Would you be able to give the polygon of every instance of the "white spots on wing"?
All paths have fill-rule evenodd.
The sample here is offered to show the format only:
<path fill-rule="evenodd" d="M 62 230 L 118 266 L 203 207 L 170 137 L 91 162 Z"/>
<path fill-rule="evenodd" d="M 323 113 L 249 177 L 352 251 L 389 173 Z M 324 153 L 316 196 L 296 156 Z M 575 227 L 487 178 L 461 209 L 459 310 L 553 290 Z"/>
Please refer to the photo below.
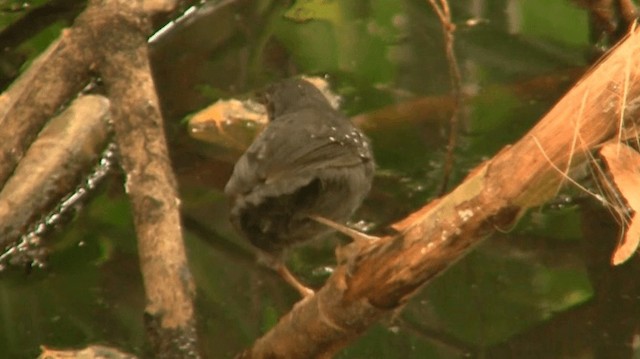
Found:
<path fill-rule="evenodd" d="M 308 133 L 309 139 L 316 140 L 324 140 L 330 143 L 334 143 L 344 147 L 348 146 L 353 149 L 362 160 L 366 161 L 370 160 L 372 156 L 369 143 L 365 136 L 361 132 L 354 128 L 351 128 L 351 131 L 347 132 L 339 126 L 327 126 L 316 130 L 321 133 L 319 134 L 310 130 Z"/>
<path fill-rule="evenodd" d="M 353 131 L 348 135 L 347 135 L 353 142 L 353 143 L 357 144 L 360 142 L 361 138 L 361 134 L 357 131 Z"/>
<path fill-rule="evenodd" d="M 350 132 L 343 135 L 338 139 L 332 136 L 328 138 L 332 142 L 338 142 L 341 146 L 350 145 L 356 148 L 358 152 L 359 157 L 363 159 L 370 159 L 371 155 L 368 142 L 364 137 L 362 133 L 355 129 Z"/>
<path fill-rule="evenodd" d="M 345 142 L 333 136 L 329 136 L 328 138 L 330 142 L 334 143 L 338 143 L 342 146 L 346 145 L 345 144 Z"/>

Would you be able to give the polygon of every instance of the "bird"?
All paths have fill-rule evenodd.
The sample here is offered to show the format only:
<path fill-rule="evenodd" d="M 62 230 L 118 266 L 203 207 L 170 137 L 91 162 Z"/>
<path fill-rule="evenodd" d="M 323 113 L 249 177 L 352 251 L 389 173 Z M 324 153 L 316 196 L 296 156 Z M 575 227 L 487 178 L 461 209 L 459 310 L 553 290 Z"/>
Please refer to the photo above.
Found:
<path fill-rule="evenodd" d="M 231 203 L 230 220 L 236 230 L 265 255 L 268 263 L 275 270 L 304 297 L 312 296 L 314 291 L 300 283 L 290 272 L 284 263 L 284 252 L 292 246 L 327 236 L 348 221 L 353 214 L 361 205 L 371 188 L 375 170 L 375 163 L 370 141 L 347 117 L 334 108 L 318 88 L 302 78 L 289 78 L 275 83 L 264 90 L 263 99 L 268 115 L 268 124 L 237 161 L 224 190 Z"/>

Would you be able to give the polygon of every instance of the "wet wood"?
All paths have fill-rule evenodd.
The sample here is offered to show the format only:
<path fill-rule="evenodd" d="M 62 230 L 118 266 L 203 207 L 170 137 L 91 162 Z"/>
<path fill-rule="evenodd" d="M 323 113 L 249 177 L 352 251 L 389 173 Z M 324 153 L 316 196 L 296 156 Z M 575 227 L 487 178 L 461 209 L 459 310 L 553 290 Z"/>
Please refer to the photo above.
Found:
<path fill-rule="evenodd" d="M 188 265 L 183 240 L 180 219 L 177 186 L 169 159 L 162 118 L 148 58 L 147 39 L 152 30 L 146 9 L 164 9 L 161 2 L 153 6 L 150 1 L 106 0 L 92 2 L 84 15 L 91 20 L 91 28 L 95 50 L 98 54 L 97 69 L 102 76 L 108 96 L 112 104 L 111 115 L 122 166 L 126 174 L 125 188 L 132 205 L 137 236 L 140 262 L 146 297 L 145 321 L 148 339 L 152 343 L 153 358 L 198 358 L 193 301 L 195 289 Z"/>
<path fill-rule="evenodd" d="M 63 112 L 50 121 L 30 147 L 10 178 L 0 192 L 0 247 L 4 248 L 12 244 L 20 235 L 26 231 L 28 226 L 49 210 L 64 196 L 71 192 L 79 182 L 81 178 L 96 161 L 108 140 L 108 129 L 107 118 L 109 110 L 109 102 L 105 97 L 91 95 L 78 98 Z"/>
<path fill-rule="evenodd" d="M 169 161 L 161 115 L 148 61 L 147 40 L 153 30 L 151 24 L 152 18 L 166 15 L 178 7 L 179 0 L 90 0 L 86 9 L 76 20 L 71 28 L 63 31 L 62 35 L 0 99 L 0 178 L 0 184 L 4 184 L 36 134 L 51 116 L 78 93 L 94 72 L 103 79 L 111 106 L 111 113 L 123 169 L 127 177 L 126 187 L 132 206 L 138 239 L 141 270 L 143 277 L 147 302 L 145 316 L 151 356 L 155 358 L 198 358 L 193 302 L 193 281 L 188 268 L 181 230 L 176 184 Z"/>
<path fill-rule="evenodd" d="M 90 39 L 84 30 L 64 30 L 59 39 L 52 43 L 45 52 L 38 57 L 25 73 L 20 76 L 0 97 L 0 133 L 0 187 L 5 183 L 31 143 L 47 121 L 62 105 L 76 94 L 89 80 L 89 66 L 92 62 L 92 53 L 86 49 L 91 48 Z"/>

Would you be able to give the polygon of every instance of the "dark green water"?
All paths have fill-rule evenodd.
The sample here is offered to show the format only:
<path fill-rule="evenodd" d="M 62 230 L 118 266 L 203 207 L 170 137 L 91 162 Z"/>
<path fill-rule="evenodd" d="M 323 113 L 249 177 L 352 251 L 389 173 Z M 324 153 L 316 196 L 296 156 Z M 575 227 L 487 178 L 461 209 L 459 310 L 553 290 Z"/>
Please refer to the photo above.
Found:
<path fill-rule="evenodd" d="M 198 288 L 198 324 L 205 353 L 211 358 L 231 357 L 271 327 L 297 301 L 297 295 L 281 279 L 255 262 L 252 248 L 229 226 L 223 189 L 237 153 L 189 138 L 183 118 L 220 98 L 244 96 L 273 80 L 298 74 L 326 76 L 343 100 L 343 111 L 352 116 L 386 109 L 382 117 L 362 125 L 372 139 L 379 168 L 372 192 L 356 216 L 375 233 L 434 198 L 441 184 L 450 106 L 448 71 L 440 26 L 427 1 L 299 1 L 301 8 L 284 9 L 279 1 L 209 3 L 151 45 L 158 90 L 166 118 L 173 163 L 179 180 L 189 260 Z M 619 232 L 608 212 L 576 190 L 568 190 L 552 204 L 532 211 L 510 233 L 497 233 L 416 295 L 401 313 L 380 323 L 340 354 L 340 358 L 517 358 L 638 357 L 631 345 L 637 329 L 640 289 L 633 279 L 639 264 L 637 258 L 627 265 L 612 270 L 607 262 Z M 144 300 L 132 222 L 120 176 L 114 174 L 76 217 L 47 240 L 51 251 L 46 269 L 12 268 L 0 274 L 0 358 L 35 358 L 41 345 L 65 348 L 105 343 L 139 355 L 144 342 L 142 319 Z M 452 182 L 457 183 L 476 165 L 519 138 L 560 98 L 586 67 L 586 56 L 589 52 L 587 15 L 568 1 L 463 1 L 451 1 L 457 26 L 456 49 L 467 97 Z M 330 273 L 335 245 L 342 240 L 338 238 L 293 249 L 288 256 L 290 267 L 305 281 L 319 288 Z M 389 110 L 390 106 L 427 98 L 429 105 L 417 106 L 403 116 Z M 53 24 L 37 41 L 51 40 L 60 24 Z"/>

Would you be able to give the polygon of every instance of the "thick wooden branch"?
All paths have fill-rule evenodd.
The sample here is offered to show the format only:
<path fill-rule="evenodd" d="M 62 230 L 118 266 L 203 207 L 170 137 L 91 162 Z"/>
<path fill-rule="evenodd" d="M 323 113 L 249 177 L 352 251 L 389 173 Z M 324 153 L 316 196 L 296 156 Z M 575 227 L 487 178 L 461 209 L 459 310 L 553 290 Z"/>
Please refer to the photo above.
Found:
<path fill-rule="evenodd" d="M 111 115 L 122 164 L 127 176 L 126 188 L 132 203 L 139 246 L 140 263 L 147 297 L 146 315 L 148 331 L 154 358 L 197 358 L 195 323 L 192 299 L 194 287 L 187 263 L 182 237 L 176 183 L 170 166 L 162 119 L 148 61 L 147 40 L 152 31 L 150 19 L 176 8 L 178 0 L 90 0 L 87 8 L 76 20 L 72 28 L 64 31 L 62 35 L 0 99 L 0 177 L 0 186 L 8 178 L 27 147 L 48 118 L 64 104 L 72 99 L 89 79 L 90 71 L 98 73 L 102 77 L 111 105 Z"/>
<path fill-rule="evenodd" d="M 505 148 L 492 159 L 482 164 L 458 187 L 448 195 L 426 206 L 393 226 L 400 234 L 383 238 L 363 248 L 354 248 L 342 258 L 342 263 L 316 296 L 297 304 L 274 328 L 237 357 L 244 358 L 321 358 L 330 356 L 356 338 L 385 313 L 402 305 L 423 285 L 450 266 L 495 229 L 508 230 L 526 209 L 542 204 L 556 193 L 566 178 L 563 173 L 587 160 L 589 151 L 603 142 L 615 137 L 623 119 L 625 128 L 635 126 L 631 119 L 637 119 L 640 100 L 640 36 L 637 31 L 628 37 L 578 83 L 533 129 L 514 145 Z"/>
<path fill-rule="evenodd" d="M 122 166 L 126 173 L 126 189 L 133 207 L 141 266 L 147 299 L 146 312 L 147 326 L 155 358 L 197 358 L 195 322 L 192 298 L 195 290 L 188 266 L 182 238 L 176 182 L 170 164 L 161 114 L 148 59 L 147 38 L 151 31 L 151 25 L 141 1 L 119 0 L 92 1 L 85 16 L 92 18 L 92 30 L 95 44 L 99 44 L 97 69 L 103 78 L 107 92 L 112 104 L 111 113 Z"/>
<path fill-rule="evenodd" d="M 105 147 L 109 137 L 107 120 L 110 103 L 103 96 L 87 95 L 74 100 L 68 108 L 49 122 L 26 152 L 23 159 L 16 168 L 14 174 L 0 191 L 0 248 L 8 248 L 43 214 L 52 209 L 61 198 L 73 191 L 89 168 L 94 165 L 100 153 Z"/>
<path fill-rule="evenodd" d="M 9 89 L 0 96 L 0 134 L 0 187 L 6 182 L 28 147 L 49 118 L 66 102 L 70 101 L 83 86 L 88 82 L 90 66 L 93 61 L 93 54 L 86 50 L 92 48 L 91 40 L 83 28 L 77 27 L 70 30 L 65 30 L 57 41 L 51 44 L 45 52 L 13 83 Z"/>
<path fill-rule="evenodd" d="M 5 183 L 31 143 L 49 118 L 57 112 L 64 104 L 69 102 L 90 81 L 90 72 L 96 60 L 94 48 L 99 47 L 100 43 L 93 43 L 90 31 L 92 18 L 87 18 L 87 13 L 83 13 L 77 18 L 73 27 L 63 31 L 60 37 L 50 45 L 14 83 L 0 97 L 0 169 L 0 188 Z M 149 17 L 175 10 L 180 0 L 143 0 L 145 15 Z M 151 34 L 150 28 L 147 35 Z"/>

